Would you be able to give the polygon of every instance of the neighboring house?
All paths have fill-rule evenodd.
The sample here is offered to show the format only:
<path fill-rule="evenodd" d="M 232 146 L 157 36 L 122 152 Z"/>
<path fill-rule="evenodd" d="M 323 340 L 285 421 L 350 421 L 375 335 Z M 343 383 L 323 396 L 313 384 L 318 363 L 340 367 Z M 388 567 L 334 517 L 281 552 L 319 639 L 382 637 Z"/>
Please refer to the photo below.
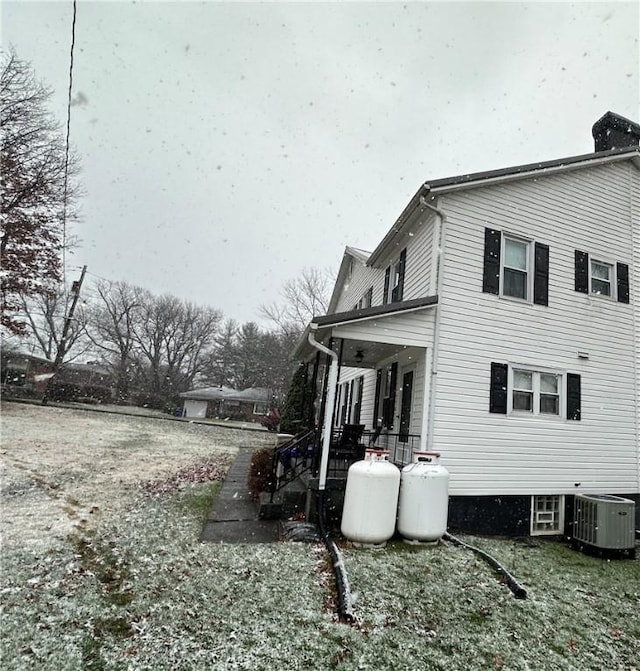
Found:
<path fill-rule="evenodd" d="M 251 388 L 240 391 L 227 387 L 222 386 L 199 389 L 181 393 L 180 397 L 184 398 L 183 416 L 194 418 L 214 418 L 229 419 L 253 422 L 260 422 L 269 411 L 271 405 L 272 395 L 271 390 L 264 388 Z"/>
<path fill-rule="evenodd" d="M 115 394 L 114 378 L 110 370 L 96 361 L 89 361 L 85 363 L 65 363 L 59 369 L 52 382 L 51 396 L 56 400 L 109 403 L 113 401 Z"/>
<path fill-rule="evenodd" d="M 3 391 L 11 395 L 28 396 L 43 392 L 53 369 L 53 363 L 45 358 L 23 353 L 9 348 L 3 348 L 1 357 L 0 376 Z"/>
<path fill-rule="evenodd" d="M 558 534 L 566 530 L 575 493 L 614 494 L 640 501 L 640 150 L 640 126 L 609 112 L 594 125 L 595 153 L 552 161 L 431 181 L 423 184 L 372 254 L 347 246 L 326 316 L 315 317 L 295 350 L 296 357 L 313 367 L 313 377 L 326 387 L 327 358 L 308 343 L 309 335 L 338 353 L 341 366 L 333 425 L 363 424 L 368 441 L 391 451 L 391 458 L 400 465 L 410 462 L 413 450 L 436 450 L 450 473 L 450 527 L 469 531 L 516 534 Z"/>
<path fill-rule="evenodd" d="M 109 370 L 97 362 L 75 363 L 64 363 L 53 376 L 54 363 L 44 358 L 9 350 L 2 353 L 1 378 L 3 391 L 16 396 L 38 396 L 44 393 L 47 386 L 51 384 L 50 393 L 54 400 L 70 401 L 110 402 L 114 397 L 113 379 Z"/>

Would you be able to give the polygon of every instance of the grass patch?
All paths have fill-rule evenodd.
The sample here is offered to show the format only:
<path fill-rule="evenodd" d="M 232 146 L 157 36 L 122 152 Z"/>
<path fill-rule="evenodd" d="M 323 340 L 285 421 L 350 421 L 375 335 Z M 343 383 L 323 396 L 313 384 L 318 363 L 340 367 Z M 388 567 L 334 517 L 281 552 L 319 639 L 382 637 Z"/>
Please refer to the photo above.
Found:
<path fill-rule="evenodd" d="M 205 520 L 215 500 L 219 494 L 222 484 L 219 480 L 211 482 L 190 486 L 180 494 L 180 506 L 187 512 L 192 514 L 199 520 Z"/>

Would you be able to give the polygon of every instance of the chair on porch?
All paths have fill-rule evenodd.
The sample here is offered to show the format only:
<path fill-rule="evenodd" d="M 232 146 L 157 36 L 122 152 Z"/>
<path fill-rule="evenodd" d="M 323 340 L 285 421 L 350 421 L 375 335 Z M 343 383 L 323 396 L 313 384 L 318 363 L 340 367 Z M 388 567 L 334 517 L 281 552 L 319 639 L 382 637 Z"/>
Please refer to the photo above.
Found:
<path fill-rule="evenodd" d="M 331 445 L 329 455 L 330 459 L 342 460 L 350 463 L 364 459 L 365 449 L 365 445 L 360 442 L 365 428 L 365 424 L 344 424 L 337 440 L 333 441 Z"/>

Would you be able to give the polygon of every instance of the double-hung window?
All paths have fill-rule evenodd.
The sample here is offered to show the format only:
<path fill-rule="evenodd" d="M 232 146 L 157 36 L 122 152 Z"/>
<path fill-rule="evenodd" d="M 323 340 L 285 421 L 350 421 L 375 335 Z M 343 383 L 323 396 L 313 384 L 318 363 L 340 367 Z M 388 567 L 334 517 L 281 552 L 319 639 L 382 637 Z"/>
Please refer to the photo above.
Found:
<path fill-rule="evenodd" d="M 406 262 L 406 249 L 403 249 L 400 253 L 398 258 L 386 268 L 383 295 L 383 304 L 398 302 L 403 301 L 404 291 L 404 286 Z"/>
<path fill-rule="evenodd" d="M 372 306 L 373 287 L 370 287 L 360 299 L 354 307 L 354 309 L 358 310 L 368 308 Z"/>
<path fill-rule="evenodd" d="M 501 271 L 502 279 L 502 294 L 506 296 L 528 300 L 529 294 L 530 275 L 529 273 L 530 243 L 516 238 L 511 237 L 504 235 L 504 250 L 502 267 Z"/>
<path fill-rule="evenodd" d="M 512 372 L 511 395 L 511 412 L 524 412 L 539 415 L 559 416 L 561 405 L 560 400 L 562 380 L 559 374 L 514 368 Z"/>
<path fill-rule="evenodd" d="M 606 296 L 612 296 L 613 268 L 612 264 L 610 264 L 594 260 L 591 260 L 590 265 L 590 277 L 591 293 Z"/>
<path fill-rule="evenodd" d="M 630 290 L 629 277 L 629 265 L 624 263 L 607 261 L 590 256 L 588 252 L 575 250 L 575 291 L 586 294 L 607 297 L 621 303 L 629 303 Z"/>
<path fill-rule="evenodd" d="M 483 279 L 483 291 L 503 297 L 513 298 L 539 305 L 548 305 L 549 283 L 549 247 L 541 242 L 528 240 L 521 237 L 490 228 L 485 228 L 485 238 Z"/>
<path fill-rule="evenodd" d="M 505 363 L 492 363 L 489 403 L 489 412 L 519 416 L 537 416 L 543 418 L 565 418 L 569 420 L 581 420 L 581 375 L 550 370 L 542 370 L 527 366 L 510 365 Z"/>

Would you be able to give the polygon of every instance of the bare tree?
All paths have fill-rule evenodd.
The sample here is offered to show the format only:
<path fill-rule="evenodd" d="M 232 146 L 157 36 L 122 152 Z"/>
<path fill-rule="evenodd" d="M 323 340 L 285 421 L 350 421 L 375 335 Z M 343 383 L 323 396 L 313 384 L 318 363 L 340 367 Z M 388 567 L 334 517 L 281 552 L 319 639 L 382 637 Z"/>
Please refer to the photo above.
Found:
<path fill-rule="evenodd" d="M 287 280 L 280 291 L 281 301 L 260 306 L 259 311 L 262 316 L 271 322 L 284 333 L 289 335 L 302 332 L 310 320 L 315 315 L 325 314 L 328 308 L 330 290 L 333 280 L 332 274 L 327 270 L 322 270 L 312 267 L 303 269 L 299 277 Z"/>
<path fill-rule="evenodd" d="M 96 283 L 95 290 L 96 298 L 89 310 L 86 330 L 88 337 L 95 347 L 103 353 L 105 362 L 112 371 L 116 382 L 116 394 L 118 402 L 127 402 L 130 396 L 136 367 L 136 339 L 134 328 L 142 313 L 142 306 L 151 299 L 151 294 L 142 288 L 125 283 L 102 280 Z"/>
<path fill-rule="evenodd" d="M 38 295 L 55 293 L 61 274 L 61 253 L 64 243 L 65 221 L 74 218 L 76 214 L 74 206 L 78 193 L 77 181 L 78 163 L 73 155 L 67 156 L 66 145 L 60 128 L 46 108 L 51 92 L 37 81 L 29 64 L 10 53 L 3 54 L 0 80 L 1 182 L 2 189 L 0 215 L 1 238 L 0 243 L 0 278 L 1 324 L 7 330 L 17 334 L 27 332 L 27 322 L 21 312 L 25 299 Z"/>
<path fill-rule="evenodd" d="M 68 308 L 68 292 L 60 287 L 58 291 L 54 291 L 38 294 L 30 297 L 24 294 L 19 294 L 23 313 L 27 321 L 26 337 L 43 356 L 51 361 L 57 359 L 71 361 L 86 352 L 87 346 L 83 339 L 85 331 L 87 314 L 83 304 L 77 307 L 65 333 L 65 324 Z"/>
<path fill-rule="evenodd" d="M 143 369 L 150 398 L 149 402 L 157 405 L 166 404 L 173 400 L 178 392 L 188 389 L 197 374 L 201 372 L 206 358 L 205 354 L 213 345 L 221 315 L 218 311 L 211 308 L 203 308 L 168 295 L 155 298 L 144 304 L 140 317 L 134 328 L 136 342 L 145 364 Z"/>

